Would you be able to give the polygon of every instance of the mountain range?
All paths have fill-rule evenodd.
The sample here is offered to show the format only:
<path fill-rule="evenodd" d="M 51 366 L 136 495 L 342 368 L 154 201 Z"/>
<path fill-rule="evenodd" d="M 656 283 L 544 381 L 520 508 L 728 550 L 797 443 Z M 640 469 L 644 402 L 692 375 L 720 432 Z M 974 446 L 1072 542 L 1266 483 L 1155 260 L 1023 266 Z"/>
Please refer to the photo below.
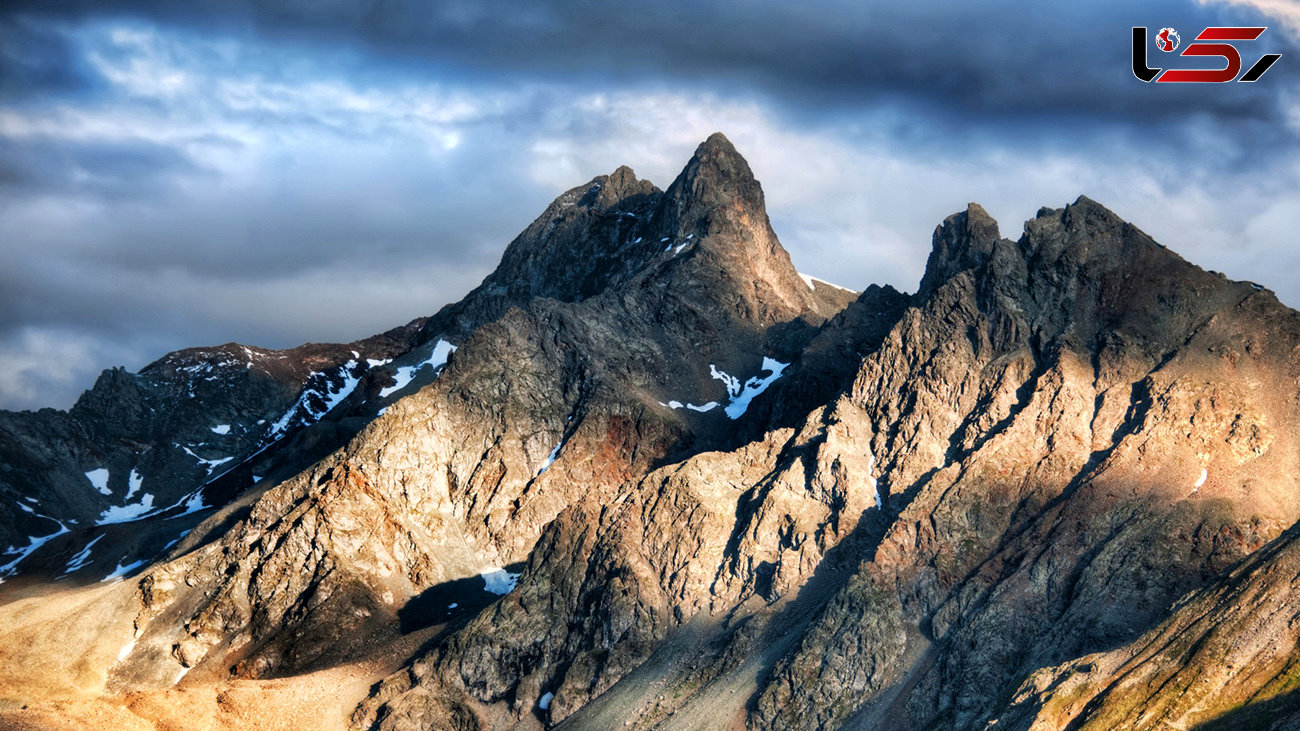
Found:
<path fill-rule="evenodd" d="M 461 301 L 367 340 L 274 351 L 234 344 L 172 352 L 136 373 L 106 370 L 70 411 L 0 412 L 0 682 L 0 725 L 15 728 L 685 729 L 1290 728 L 1300 720 L 1300 316 L 1262 286 L 1200 269 L 1086 196 L 1062 208 L 1042 208 L 1014 240 L 976 203 L 942 221 L 915 293 L 872 284 L 857 292 L 799 274 L 769 223 L 761 186 L 728 139 L 712 134 L 664 191 L 623 167 L 563 193 L 507 247 L 497 268 Z"/>

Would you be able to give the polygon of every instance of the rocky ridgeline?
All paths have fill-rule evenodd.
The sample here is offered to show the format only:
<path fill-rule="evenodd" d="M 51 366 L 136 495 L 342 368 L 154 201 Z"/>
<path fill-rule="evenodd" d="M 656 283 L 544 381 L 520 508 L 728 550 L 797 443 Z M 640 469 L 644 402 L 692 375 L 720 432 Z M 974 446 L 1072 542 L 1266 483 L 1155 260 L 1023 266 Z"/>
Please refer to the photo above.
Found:
<path fill-rule="evenodd" d="M 725 137 L 712 135 L 664 192 L 623 168 L 563 194 L 509 246 L 497 270 L 462 301 L 379 339 L 278 354 L 235 347 L 175 354 L 135 375 L 110 371 L 70 414 L 6 415 L 8 435 L 4 464 L 52 458 L 33 445 L 79 441 L 61 472 L 84 479 L 93 437 L 183 443 L 220 408 L 250 475 L 204 492 L 220 508 L 131 583 L 135 638 L 106 673 L 109 694 L 160 692 L 176 684 L 288 676 L 352 661 L 415 630 L 435 631 L 402 669 L 374 687 L 350 719 L 356 728 L 961 728 L 1162 727 L 1266 722 L 1295 711 L 1295 544 L 1300 316 L 1263 289 L 1196 268 L 1090 199 L 1040 212 L 1014 241 L 976 204 L 942 222 L 916 295 L 874 285 L 858 294 L 801 279 L 770 228 L 759 183 Z M 153 418 L 145 382 L 169 384 L 170 416 Z M 46 510 L 36 482 L 0 486 Z M 202 476 L 167 477 L 181 498 Z"/>

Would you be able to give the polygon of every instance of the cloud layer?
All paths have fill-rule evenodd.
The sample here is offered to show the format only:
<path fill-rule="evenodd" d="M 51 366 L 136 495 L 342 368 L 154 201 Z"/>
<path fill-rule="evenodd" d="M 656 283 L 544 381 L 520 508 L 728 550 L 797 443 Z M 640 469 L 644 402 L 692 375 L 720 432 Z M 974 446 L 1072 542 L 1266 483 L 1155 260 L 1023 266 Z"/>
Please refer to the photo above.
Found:
<path fill-rule="evenodd" d="M 169 349 L 235 340 L 269 346 L 362 337 L 423 315 L 460 296 L 490 270 L 506 243 L 560 191 L 625 163 L 665 187 L 699 141 L 716 129 L 731 136 L 765 185 L 774 225 L 801 270 L 857 289 L 874 281 L 914 289 L 935 223 L 973 199 L 985 204 L 1012 237 L 1040 205 L 1061 206 L 1086 192 L 1199 264 L 1269 285 L 1290 303 L 1300 303 L 1300 285 L 1294 285 L 1289 213 L 1300 209 L 1300 92 L 1295 81 L 1296 35 L 1273 29 L 1248 53 L 1283 52 L 1283 61 L 1255 85 L 1144 85 L 1129 73 L 1128 25 L 1181 27 L 1252 23 L 1283 13 L 1266 2 L 1163 2 L 1137 8 L 1117 1 L 1049 11 L 1006 1 L 980 5 L 824 3 L 814 7 L 772 3 L 664 3 L 622 8 L 567 2 L 533 3 L 524 13 L 495 2 L 271 4 L 51 3 L 12 6 L 0 15 L 0 403 L 0 408 L 67 407 L 104 366 L 140 367 Z"/>

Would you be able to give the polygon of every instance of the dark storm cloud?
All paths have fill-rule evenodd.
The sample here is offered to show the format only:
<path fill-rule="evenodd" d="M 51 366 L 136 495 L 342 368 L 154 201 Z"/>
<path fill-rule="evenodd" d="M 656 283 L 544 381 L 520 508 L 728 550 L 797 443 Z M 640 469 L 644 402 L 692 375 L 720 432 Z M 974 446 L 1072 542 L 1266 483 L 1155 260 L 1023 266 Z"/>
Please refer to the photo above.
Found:
<path fill-rule="evenodd" d="M 1000 1 L 977 3 L 840 2 L 811 5 L 781 2 L 605 3 L 571 0 L 545 2 L 374 0 L 366 2 L 281 2 L 181 3 L 129 0 L 122 2 L 32 4 L 27 10 L 77 18 L 86 13 L 137 15 L 192 28 L 252 32 L 282 40 L 346 43 L 382 54 L 396 64 L 413 59 L 436 62 L 472 78 L 477 74 L 530 78 L 698 82 L 715 89 L 736 86 L 761 89 L 794 104 L 816 104 L 815 114 L 825 115 L 827 105 L 846 107 L 890 103 L 935 108 L 972 122 L 995 123 L 1008 120 L 1039 130 L 1043 119 L 1107 121 L 1149 125 L 1181 121 L 1190 110 L 1224 120 L 1279 120 L 1275 97 L 1242 87 L 1207 88 L 1195 85 L 1143 85 L 1129 71 L 1129 26 L 1173 24 L 1191 31 L 1210 24 L 1258 19 L 1242 10 L 1170 0 L 1137 4 L 1119 0 L 1091 3 L 1053 4 Z M 1279 28 L 1264 37 L 1260 50 L 1296 50 Z"/>
<path fill-rule="evenodd" d="M 84 62 L 74 43 L 68 37 L 43 23 L 0 11 L 0 100 L 21 99 L 32 93 L 68 93 L 89 91 L 100 86 L 103 81 Z"/>

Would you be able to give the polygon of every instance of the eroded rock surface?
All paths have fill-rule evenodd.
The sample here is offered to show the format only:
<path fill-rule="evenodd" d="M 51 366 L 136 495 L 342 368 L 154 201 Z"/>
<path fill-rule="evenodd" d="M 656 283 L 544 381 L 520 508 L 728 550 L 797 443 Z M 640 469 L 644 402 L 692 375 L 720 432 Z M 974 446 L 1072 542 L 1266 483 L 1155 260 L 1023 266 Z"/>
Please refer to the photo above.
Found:
<path fill-rule="evenodd" d="M 292 677 L 351 661 L 417 631 L 430 634 L 402 669 L 378 683 L 350 717 L 354 728 L 956 728 L 1164 727 L 1284 720 L 1295 712 L 1294 558 L 1300 413 L 1300 317 L 1264 289 L 1197 268 L 1090 199 L 1039 212 L 1014 241 L 975 203 L 937 227 L 925 273 L 915 295 L 873 285 L 858 294 L 801 279 L 769 226 L 760 185 L 728 140 L 712 135 L 663 192 L 624 167 L 564 193 L 509 246 L 498 269 L 462 301 L 366 345 L 326 346 L 229 392 L 231 436 L 250 457 L 226 482 L 204 490 L 219 508 L 135 581 L 134 640 L 106 674 L 109 693 L 159 693 L 177 683 Z M 135 383 L 173 373 L 178 388 L 204 388 L 205 355 L 174 355 L 138 375 L 110 372 L 70 415 L 5 416 L 33 420 L 3 447 L 32 461 L 47 458 L 24 442 L 76 441 L 100 413 L 124 414 L 93 429 L 133 434 L 149 405 Z M 279 412 L 261 436 L 235 428 Z M 175 419 L 168 435 L 196 427 L 198 416 Z M 90 464 L 72 449 L 65 474 Z"/>

